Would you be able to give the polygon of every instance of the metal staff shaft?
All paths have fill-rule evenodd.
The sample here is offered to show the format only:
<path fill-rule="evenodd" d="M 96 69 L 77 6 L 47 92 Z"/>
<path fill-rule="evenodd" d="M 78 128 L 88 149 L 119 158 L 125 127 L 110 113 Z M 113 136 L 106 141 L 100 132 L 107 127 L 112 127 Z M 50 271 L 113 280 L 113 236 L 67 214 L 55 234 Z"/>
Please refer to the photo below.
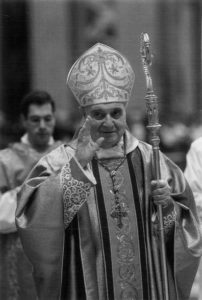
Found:
<path fill-rule="evenodd" d="M 140 49 L 143 64 L 143 68 L 146 78 L 147 89 L 147 93 L 145 97 L 147 110 L 148 122 L 147 128 L 150 134 L 150 140 L 152 147 L 153 151 L 153 155 L 154 179 L 160 180 L 161 176 L 160 171 L 159 146 L 160 140 L 159 135 L 159 131 L 161 126 L 158 119 L 158 104 L 157 97 L 153 91 L 152 79 L 149 71 L 149 67 L 151 63 L 150 42 L 148 34 L 142 32 L 141 37 L 141 51 Z M 167 269 L 166 258 L 166 253 L 164 232 L 163 219 L 162 206 L 159 204 L 157 209 L 159 221 L 160 243 L 161 268 L 163 280 L 163 300 L 169 300 L 168 285 Z"/>

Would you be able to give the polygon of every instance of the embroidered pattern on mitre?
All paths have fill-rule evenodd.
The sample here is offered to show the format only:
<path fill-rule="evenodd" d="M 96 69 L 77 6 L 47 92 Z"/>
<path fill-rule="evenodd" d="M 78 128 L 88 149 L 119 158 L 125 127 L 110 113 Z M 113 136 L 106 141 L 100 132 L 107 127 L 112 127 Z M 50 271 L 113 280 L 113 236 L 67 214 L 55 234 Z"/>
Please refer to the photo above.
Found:
<path fill-rule="evenodd" d="M 134 82 L 135 75 L 130 64 L 124 56 L 114 49 L 101 43 L 98 43 L 85 52 L 74 64 L 70 70 L 67 79 L 67 83 L 80 105 L 84 107 L 88 105 L 115 102 L 127 102 L 129 101 Z"/>

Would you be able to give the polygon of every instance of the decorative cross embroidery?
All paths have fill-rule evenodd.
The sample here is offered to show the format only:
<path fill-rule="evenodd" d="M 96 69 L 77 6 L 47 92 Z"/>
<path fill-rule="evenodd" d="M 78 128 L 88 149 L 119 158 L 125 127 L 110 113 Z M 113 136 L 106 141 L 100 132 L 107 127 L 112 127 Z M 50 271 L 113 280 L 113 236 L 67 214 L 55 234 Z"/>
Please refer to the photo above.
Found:
<path fill-rule="evenodd" d="M 121 229 L 123 226 L 122 217 L 126 217 L 127 216 L 127 212 L 123 210 L 123 212 L 120 204 L 119 202 L 118 205 L 117 203 L 114 209 L 111 213 L 112 214 L 110 214 L 113 219 L 117 219 L 117 226 Z"/>

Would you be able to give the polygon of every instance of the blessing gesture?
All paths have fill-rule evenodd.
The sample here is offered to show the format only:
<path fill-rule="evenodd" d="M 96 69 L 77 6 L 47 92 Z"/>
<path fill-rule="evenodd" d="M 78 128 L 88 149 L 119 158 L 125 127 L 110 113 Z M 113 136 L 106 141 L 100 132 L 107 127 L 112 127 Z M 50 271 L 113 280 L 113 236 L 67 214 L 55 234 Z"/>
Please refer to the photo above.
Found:
<path fill-rule="evenodd" d="M 79 132 L 78 136 L 77 149 L 75 155 L 75 156 L 81 165 L 84 167 L 91 161 L 95 153 L 99 148 L 104 140 L 104 136 L 99 138 L 95 141 L 92 140 L 90 132 L 91 127 L 93 119 L 89 116 L 88 116 L 85 121 L 82 127 Z"/>

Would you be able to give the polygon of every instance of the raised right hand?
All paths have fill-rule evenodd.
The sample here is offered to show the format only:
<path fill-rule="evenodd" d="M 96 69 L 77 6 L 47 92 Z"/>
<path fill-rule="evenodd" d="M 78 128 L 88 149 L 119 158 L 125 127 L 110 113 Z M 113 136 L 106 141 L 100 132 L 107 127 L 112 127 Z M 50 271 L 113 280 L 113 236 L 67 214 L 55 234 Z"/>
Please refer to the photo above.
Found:
<path fill-rule="evenodd" d="M 98 150 L 102 143 L 104 139 L 104 137 L 101 137 L 95 141 L 92 140 L 90 132 L 92 122 L 92 118 L 89 116 L 88 116 L 85 121 L 82 127 L 79 132 L 77 140 L 77 149 L 75 153 L 75 156 L 81 165 L 84 167 L 91 161 L 96 151 Z"/>

